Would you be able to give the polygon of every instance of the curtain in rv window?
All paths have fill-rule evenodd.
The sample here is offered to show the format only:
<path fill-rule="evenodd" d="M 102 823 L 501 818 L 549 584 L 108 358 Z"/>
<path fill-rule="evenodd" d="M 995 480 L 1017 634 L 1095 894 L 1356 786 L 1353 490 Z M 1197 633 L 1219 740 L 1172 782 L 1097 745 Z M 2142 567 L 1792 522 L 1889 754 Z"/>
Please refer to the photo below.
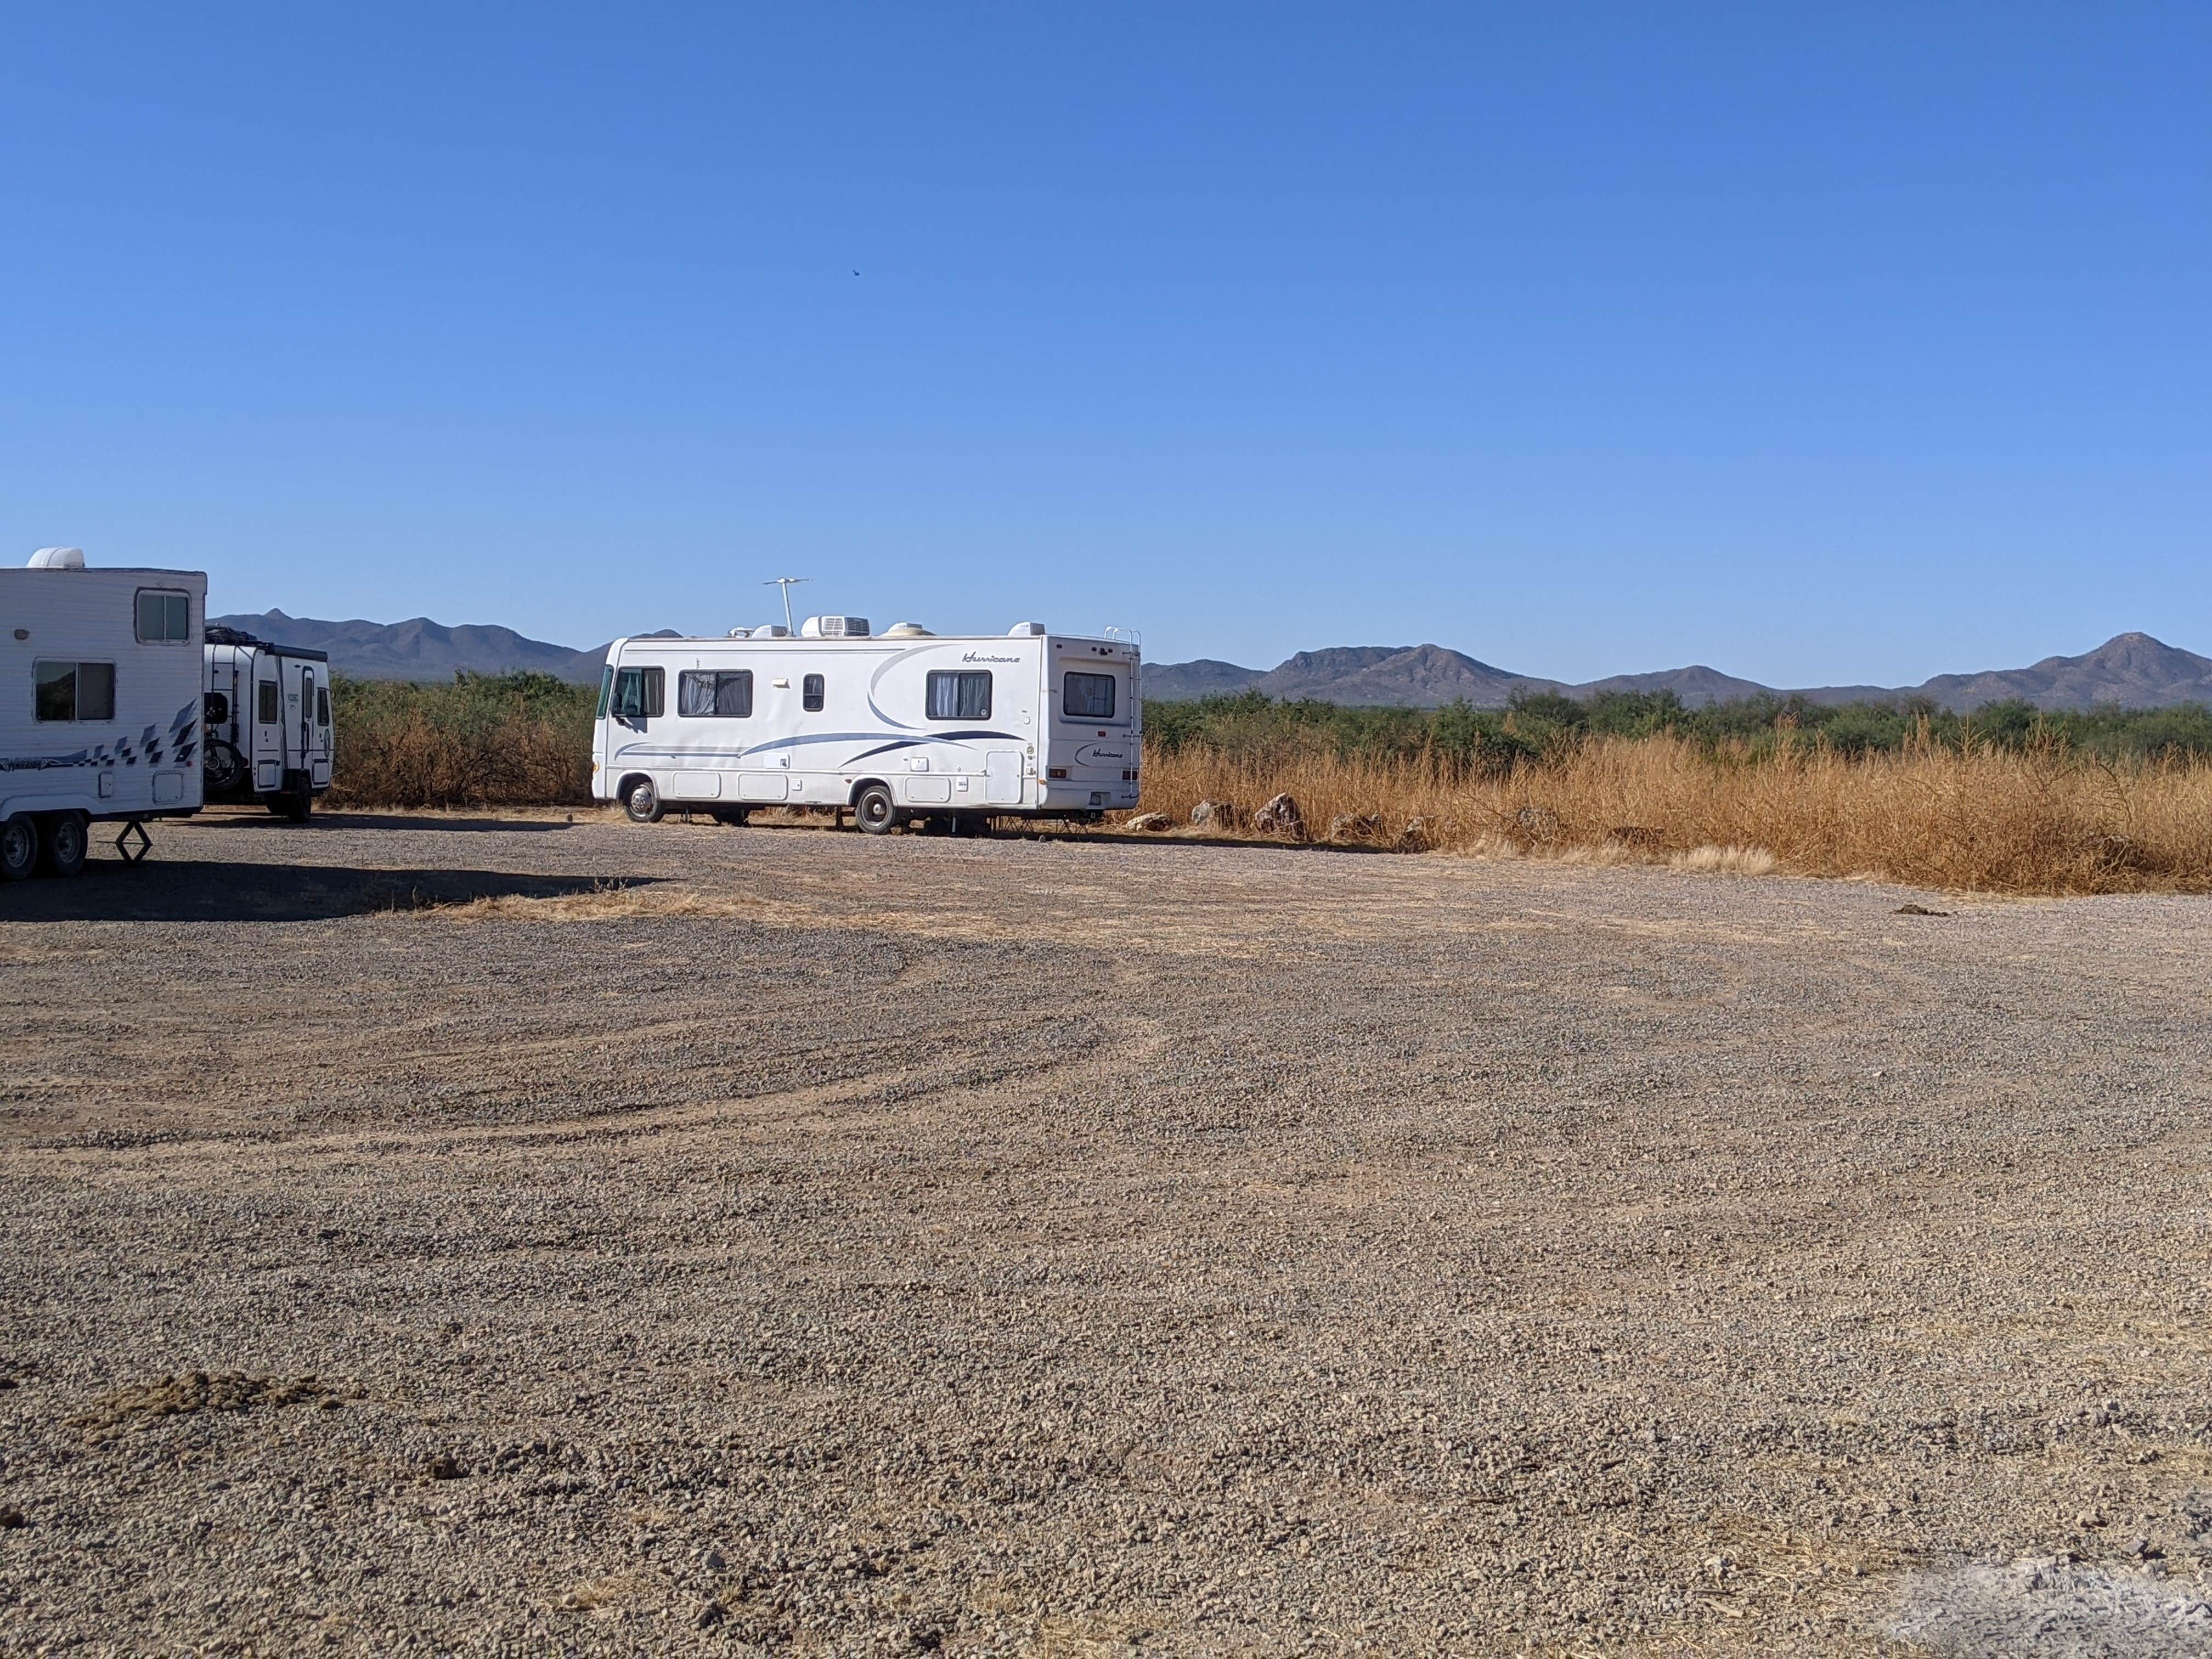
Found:
<path fill-rule="evenodd" d="M 687 671 L 679 673 L 679 716 L 692 717 L 750 718 L 752 712 L 753 678 L 751 671 L 721 672 Z"/>
<path fill-rule="evenodd" d="M 927 675 L 927 718 L 934 720 L 975 720 L 989 719 L 992 707 L 992 674 L 987 671 L 934 671 Z"/>
<path fill-rule="evenodd" d="M 611 693 L 609 713 L 619 720 L 659 718 L 665 708 L 665 684 L 663 670 L 658 666 L 623 668 L 617 672 Z"/>
<path fill-rule="evenodd" d="M 1116 682 L 1113 675 L 1072 672 L 1065 675 L 1063 698 L 1063 716 L 1071 719 L 1110 720 L 1115 716 Z"/>
<path fill-rule="evenodd" d="M 114 718 L 114 665 L 109 663 L 41 661 L 34 662 L 35 717 L 38 721 L 109 721 Z"/>

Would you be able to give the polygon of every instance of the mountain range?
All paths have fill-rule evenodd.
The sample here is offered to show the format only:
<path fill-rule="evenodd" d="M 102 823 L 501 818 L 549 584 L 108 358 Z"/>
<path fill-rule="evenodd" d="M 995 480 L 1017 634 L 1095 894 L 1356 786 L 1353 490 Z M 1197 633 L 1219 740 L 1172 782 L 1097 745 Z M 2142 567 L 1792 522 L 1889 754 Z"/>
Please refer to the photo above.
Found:
<path fill-rule="evenodd" d="M 1962 711 L 1995 702 L 2021 700 L 2046 708 L 2084 708 L 2101 703 L 2148 708 L 2188 702 L 2212 702 L 2212 659 L 2166 645 L 2145 633 L 2123 633 L 2082 656 L 2051 656 L 2027 668 L 1940 675 L 1913 686 L 1838 685 L 1802 688 L 1775 688 L 1700 665 L 1571 684 L 1516 673 L 1437 645 L 1340 647 L 1297 653 L 1273 669 L 1248 668 L 1216 659 L 1144 666 L 1143 693 L 1148 698 L 1173 702 L 1254 690 L 1275 699 L 1308 699 L 1370 706 L 1437 707 L 1461 698 L 1475 707 L 1502 707 L 1519 694 L 1553 692 L 1582 698 L 1609 691 L 1672 692 L 1687 707 L 1765 696 L 1800 698 L 1820 705 L 1924 696 L 1941 708 Z"/>
<path fill-rule="evenodd" d="M 2025 668 L 1937 676 L 1914 686 L 1771 687 L 1700 665 L 1571 684 L 1513 672 L 1438 645 L 1334 647 L 1297 653 L 1269 670 L 1213 659 L 1144 665 L 1141 688 L 1146 698 L 1178 701 L 1252 690 L 1277 699 L 1314 699 L 1355 705 L 1437 707 L 1461 699 L 1476 707 L 1498 708 L 1522 693 L 1554 692 L 1581 697 L 1607 691 L 1672 691 L 1687 707 L 1761 696 L 1798 696 L 1819 704 L 1923 697 L 1956 711 L 2014 698 L 2048 708 L 2081 708 L 2098 704 L 2151 707 L 2212 700 L 2212 659 L 2130 631 L 2077 657 L 2051 656 Z M 580 684 L 599 679 L 606 647 L 580 650 L 539 641 L 494 625 L 446 626 L 421 617 L 398 623 L 319 621 L 273 611 L 210 618 L 259 637 L 325 651 L 337 672 L 370 679 L 443 680 L 459 672 L 493 673 L 527 669 Z"/>

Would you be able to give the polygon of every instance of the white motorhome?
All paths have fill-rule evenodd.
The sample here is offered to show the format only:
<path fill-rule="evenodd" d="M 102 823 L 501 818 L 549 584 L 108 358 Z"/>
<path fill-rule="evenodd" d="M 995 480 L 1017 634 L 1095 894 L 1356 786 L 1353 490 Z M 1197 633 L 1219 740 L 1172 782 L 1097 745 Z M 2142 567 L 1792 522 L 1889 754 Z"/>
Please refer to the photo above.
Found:
<path fill-rule="evenodd" d="M 76 875 L 86 861 L 89 823 L 118 819 L 138 827 L 135 857 L 143 852 L 145 819 L 194 813 L 201 805 L 202 635 L 207 582 L 203 573 L 161 569 L 87 568 L 81 549 L 41 549 L 25 568 L 0 569 L 0 878 L 20 878 L 39 867 L 57 875 Z"/>
<path fill-rule="evenodd" d="M 314 797 L 330 788 L 335 736 L 326 652 L 270 643 L 230 628 L 209 629 L 205 648 L 205 791 L 209 800 L 261 801 L 275 814 L 301 823 L 309 818 Z"/>
<path fill-rule="evenodd" d="M 619 638 L 610 646 L 594 731 L 593 790 L 599 799 L 621 801 L 633 820 L 653 822 L 670 806 L 702 811 L 734 823 L 761 805 L 850 811 L 862 830 L 881 835 L 912 817 L 957 833 L 996 816 L 1087 817 L 1136 805 L 1139 787 L 1139 646 L 1129 637 L 1060 635 L 1025 622 L 1004 635 L 936 635 L 908 623 L 874 635 L 862 617 L 813 617 L 794 635 L 782 625 L 735 632 L 726 638 Z"/>

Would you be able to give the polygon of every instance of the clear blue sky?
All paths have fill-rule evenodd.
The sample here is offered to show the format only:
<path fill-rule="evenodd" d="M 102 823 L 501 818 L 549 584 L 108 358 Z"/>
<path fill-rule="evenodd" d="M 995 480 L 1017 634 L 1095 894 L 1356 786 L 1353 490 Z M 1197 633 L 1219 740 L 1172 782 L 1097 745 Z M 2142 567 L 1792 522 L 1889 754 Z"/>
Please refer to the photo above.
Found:
<path fill-rule="evenodd" d="M 1264 665 L 1308 646 L 1437 641 L 1511 669 L 1573 678 L 1703 661 L 1776 684 L 1909 680 L 2083 649 L 2127 627 L 2212 653 L 2212 13 L 2203 6 L 1243 8 L 1228 6 L 18 6 L 1 27 L 0 553 L 78 543 L 96 560 L 204 567 L 216 609 L 501 623 L 577 645 L 659 625 L 714 630 L 769 615 L 769 575 L 811 574 L 812 605 L 949 627 L 1139 625 L 1155 660 L 1210 654 Z"/>

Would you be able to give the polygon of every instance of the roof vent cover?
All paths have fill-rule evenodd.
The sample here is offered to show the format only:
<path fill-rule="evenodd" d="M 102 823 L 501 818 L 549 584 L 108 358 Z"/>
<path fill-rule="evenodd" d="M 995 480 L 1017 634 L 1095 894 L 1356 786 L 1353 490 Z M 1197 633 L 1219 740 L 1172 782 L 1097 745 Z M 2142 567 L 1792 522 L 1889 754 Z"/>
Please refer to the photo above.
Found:
<path fill-rule="evenodd" d="M 27 568 L 44 569 L 66 569 L 81 570 L 86 568 L 84 552 L 80 547 L 48 547 L 37 550 L 28 560 Z"/>
<path fill-rule="evenodd" d="M 1034 637 L 1044 635 L 1048 631 L 1045 623 L 1034 621 L 1025 621 L 1016 623 L 1008 632 L 1009 637 Z"/>

